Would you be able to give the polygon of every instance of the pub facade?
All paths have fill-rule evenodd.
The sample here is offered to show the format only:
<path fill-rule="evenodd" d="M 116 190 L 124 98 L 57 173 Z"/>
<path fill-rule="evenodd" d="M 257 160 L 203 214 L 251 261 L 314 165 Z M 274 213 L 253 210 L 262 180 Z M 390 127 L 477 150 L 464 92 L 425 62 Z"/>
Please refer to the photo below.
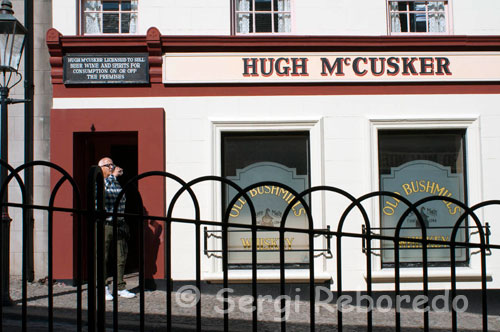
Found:
<path fill-rule="evenodd" d="M 419 1 L 363 0 L 354 8 L 345 4 L 292 0 L 237 0 L 165 2 L 159 1 L 53 1 L 53 28 L 47 31 L 46 40 L 50 56 L 53 103 L 50 115 L 50 160 L 71 172 L 77 182 L 85 184 L 88 168 L 106 154 L 125 169 L 126 179 L 148 171 L 167 171 L 187 181 L 210 174 L 230 179 L 243 188 L 262 181 L 280 182 L 298 193 L 314 186 L 334 186 L 357 197 L 376 190 L 395 192 L 413 202 L 430 195 L 450 197 L 471 206 L 482 201 L 500 197 L 497 170 L 500 166 L 500 132 L 500 24 L 493 18 L 500 13 L 500 5 L 483 2 L 491 8 L 480 10 L 460 1 Z M 236 191 L 211 182 L 197 186 L 202 220 L 219 220 L 228 208 L 230 222 L 249 223 L 249 210 L 245 199 L 228 206 Z M 196 233 L 192 226 L 174 224 L 171 231 L 173 281 L 195 280 Z M 293 201 L 292 191 L 275 184 L 250 189 L 259 225 L 278 226 L 285 206 Z M 74 227 L 70 215 L 59 215 L 54 228 L 54 265 L 56 280 L 74 279 Z M 448 241 L 455 222 L 464 209 L 446 200 L 429 203 L 419 209 L 428 230 L 427 239 Z M 343 197 L 319 191 L 307 198 L 315 229 L 337 229 L 341 214 L 350 203 Z M 251 232 L 235 229 L 229 234 L 229 278 L 235 282 L 251 282 Z M 404 209 L 398 198 L 386 197 L 363 202 L 375 233 L 391 235 Z M 165 279 L 165 225 L 157 220 L 147 224 L 146 277 L 157 280 Z M 309 282 L 308 237 L 292 233 L 285 235 L 287 279 L 299 282 Z M 137 187 L 148 215 L 164 215 L 179 186 L 166 180 L 148 179 Z M 276 232 L 262 230 L 257 237 L 260 282 L 279 282 L 279 239 Z M 202 250 L 202 279 L 209 283 L 222 281 L 221 244 L 217 226 L 205 229 Z M 366 254 L 357 239 L 342 242 L 350 253 L 343 266 L 344 290 L 364 290 Z M 372 276 L 377 290 L 391 289 L 394 278 L 394 251 L 382 240 L 372 259 Z M 408 289 L 414 289 L 421 277 L 422 253 L 414 242 L 401 242 L 402 279 Z M 449 249 L 436 246 L 428 251 L 430 289 L 444 289 L 449 283 Z M 472 290 L 480 279 L 480 259 L 472 251 L 460 249 L 456 253 L 459 287 Z M 316 280 L 335 284 L 336 263 L 325 237 L 317 237 L 313 245 L 321 250 L 314 261 Z M 500 243 L 500 230 L 492 208 L 480 212 L 481 220 L 488 221 L 491 243 Z M 306 227 L 307 220 L 302 202 L 294 202 L 288 222 L 291 227 Z M 488 288 L 499 288 L 500 267 L 489 257 Z M 353 213 L 344 226 L 344 232 L 361 233 L 362 217 Z M 181 201 L 174 214 L 178 218 L 193 218 L 193 211 L 188 201 Z M 459 241 L 473 240 L 473 228 L 463 227 L 456 236 Z M 69 206 L 74 202 L 69 187 L 57 203 Z M 401 236 L 418 238 L 421 233 L 410 226 Z M 137 254 L 132 248 L 128 271 L 133 271 Z M 409 215 L 408 226 L 416 225 L 416 217 Z M 58 181 L 52 172 L 51 184 Z"/>

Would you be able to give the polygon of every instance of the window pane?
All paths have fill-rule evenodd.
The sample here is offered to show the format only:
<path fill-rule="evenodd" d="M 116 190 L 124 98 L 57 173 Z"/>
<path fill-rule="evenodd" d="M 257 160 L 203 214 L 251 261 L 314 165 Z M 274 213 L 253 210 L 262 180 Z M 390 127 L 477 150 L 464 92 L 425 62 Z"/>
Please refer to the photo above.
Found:
<path fill-rule="evenodd" d="M 390 1 L 389 6 L 391 12 L 393 11 L 397 11 L 399 10 L 398 3 L 399 2 L 391 2 Z"/>
<path fill-rule="evenodd" d="M 290 0 L 275 0 L 274 2 L 274 6 L 273 6 L 275 11 L 291 11 Z"/>
<path fill-rule="evenodd" d="M 107 13 L 103 14 L 103 33 L 119 33 L 119 14 L 116 14 Z"/>
<path fill-rule="evenodd" d="M 238 14 L 237 23 L 237 32 L 240 33 L 249 33 L 253 32 L 253 24 L 252 15 L 250 14 Z"/>
<path fill-rule="evenodd" d="M 131 9 L 131 1 L 122 1 L 121 4 L 121 10 L 124 11 L 130 11 Z"/>
<path fill-rule="evenodd" d="M 431 11 L 444 11 L 445 9 L 445 3 L 443 2 L 429 2 L 428 6 L 428 10 Z"/>
<path fill-rule="evenodd" d="M 409 10 L 420 11 L 426 11 L 426 7 L 425 2 L 415 2 L 410 5 L 411 9 Z"/>
<path fill-rule="evenodd" d="M 396 192 L 411 202 L 415 202 L 425 197 L 432 196 L 442 196 L 454 198 L 465 203 L 465 163 L 464 148 L 465 132 L 450 130 L 432 131 L 379 131 L 379 155 L 380 189 L 385 191 Z M 417 208 L 427 229 L 427 236 L 431 239 L 443 240 L 450 239 L 451 231 L 462 212 L 459 206 L 443 200 L 428 201 Z M 407 207 L 399 201 L 385 195 L 380 201 L 382 231 L 383 235 L 394 235 L 394 228 Z M 421 248 L 421 244 L 403 241 L 400 245 L 400 262 L 411 264 L 422 262 L 422 251 L 414 248 Z M 429 247 L 428 254 L 429 262 L 438 264 L 448 263 L 450 259 L 450 248 L 437 245 Z M 421 234 L 415 214 L 412 213 L 406 218 L 400 236 L 417 238 L 421 238 Z M 388 249 L 382 252 L 383 263 L 394 263 L 394 242 L 383 241 L 383 247 Z M 465 249 L 461 248 L 456 251 L 457 261 L 465 262 L 467 258 Z M 457 241 L 466 241 L 466 231 L 463 229 L 458 232 Z"/>
<path fill-rule="evenodd" d="M 255 0 L 255 10 L 258 11 L 271 11 L 271 0 Z"/>
<path fill-rule="evenodd" d="M 253 6 L 252 5 L 252 0 L 237 0 L 236 9 L 238 11 L 251 11 Z"/>
<path fill-rule="evenodd" d="M 84 10 L 87 11 L 98 11 L 102 10 L 101 3 L 101 1 L 100 0 L 98 1 L 85 1 L 84 6 Z"/>
<path fill-rule="evenodd" d="M 132 13 L 130 17 L 130 33 L 133 34 L 137 32 L 137 13 Z"/>
<path fill-rule="evenodd" d="M 309 134 L 296 132 L 298 133 L 249 133 L 245 134 L 227 133 L 222 135 L 222 175 L 238 184 L 243 188 L 262 181 L 274 181 L 285 184 L 300 193 L 309 187 L 310 178 L 309 171 Z M 255 208 L 258 225 L 273 226 L 279 226 L 284 211 L 287 205 L 293 199 L 289 192 L 278 186 L 261 186 L 252 191 L 249 196 Z M 230 227 L 228 235 L 229 257 L 230 268 L 247 268 L 251 261 L 251 232 L 247 229 Z M 269 267 L 275 264 L 279 264 L 279 249 L 277 245 L 259 245 L 263 239 L 277 237 L 277 233 L 266 230 L 257 230 L 257 236 L 258 264 L 265 264 Z M 307 237 L 299 233 L 293 233 L 285 232 L 286 250 L 295 249 L 307 250 L 309 246 Z M 229 222 L 243 224 L 250 222 L 248 204 L 239 202 L 231 211 Z M 299 267 L 309 263 L 307 252 L 298 251 L 294 252 L 288 251 L 285 258 L 285 263 L 290 267 Z M 304 213 L 291 214 L 287 218 L 287 227 L 305 229 L 308 224 Z M 224 209 L 237 192 L 229 186 L 224 186 L 223 195 Z"/>
<path fill-rule="evenodd" d="M 101 29 L 101 25 L 102 21 L 101 14 L 97 13 L 86 13 L 85 16 L 85 33 L 88 34 L 97 34 L 102 33 Z"/>
<path fill-rule="evenodd" d="M 123 13 L 122 15 L 121 13 L 121 33 L 129 33 L 130 31 L 130 20 L 131 14 L 127 13 Z"/>
<path fill-rule="evenodd" d="M 428 31 L 430 32 L 441 33 L 446 32 L 446 19 L 444 13 L 429 13 L 429 27 Z"/>
<path fill-rule="evenodd" d="M 408 14 L 404 13 L 400 13 L 399 15 L 401 30 L 401 32 L 409 32 L 408 25 Z"/>
<path fill-rule="evenodd" d="M 255 15 L 256 25 L 256 32 L 272 32 L 272 18 L 271 14 L 257 14 Z"/>
<path fill-rule="evenodd" d="M 275 14 L 274 17 L 274 31 L 277 32 L 290 32 L 291 30 L 291 15 L 289 14 Z"/>
<path fill-rule="evenodd" d="M 103 10 L 106 11 L 118 11 L 119 9 L 119 2 L 117 1 L 107 1 L 103 2 Z"/>
<path fill-rule="evenodd" d="M 405 17 L 405 14 L 393 13 L 391 13 L 391 32 L 400 32 L 404 31 L 402 26 L 401 17 L 401 16 Z"/>
<path fill-rule="evenodd" d="M 409 3 L 407 2 L 397 2 L 398 10 L 401 11 L 408 11 L 409 9 Z"/>
<path fill-rule="evenodd" d="M 427 31 L 426 24 L 426 15 L 424 14 L 409 14 L 410 16 L 410 31 L 413 32 L 425 32 Z"/>

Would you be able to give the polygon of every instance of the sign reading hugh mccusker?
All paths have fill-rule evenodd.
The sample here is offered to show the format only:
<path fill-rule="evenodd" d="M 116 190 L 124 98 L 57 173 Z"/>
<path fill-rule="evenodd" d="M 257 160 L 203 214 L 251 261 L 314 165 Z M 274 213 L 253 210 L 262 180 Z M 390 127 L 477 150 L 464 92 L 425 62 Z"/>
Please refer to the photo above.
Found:
<path fill-rule="evenodd" d="M 130 54 L 68 54 L 64 56 L 63 64 L 64 72 L 64 84 L 142 84 L 149 83 L 149 71 L 148 54 Z"/>
<path fill-rule="evenodd" d="M 163 56 L 163 80 L 164 84 L 201 83 L 300 83 L 385 82 L 427 82 L 500 81 L 500 52 L 363 52 L 347 53 L 328 52 L 324 53 L 168 53 Z"/>

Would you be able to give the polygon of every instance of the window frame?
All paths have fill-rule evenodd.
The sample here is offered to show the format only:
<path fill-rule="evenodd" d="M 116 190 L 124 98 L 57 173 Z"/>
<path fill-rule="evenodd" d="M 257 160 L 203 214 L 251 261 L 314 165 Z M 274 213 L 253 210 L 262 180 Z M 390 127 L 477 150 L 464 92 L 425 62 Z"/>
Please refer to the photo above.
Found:
<path fill-rule="evenodd" d="M 293 34 L 295 29 L 294 18 L 294 0 L 290 0 L 290 11 L 275 11 L 273 5 L 276 0 L 271 0 L 271 11 L 255 11 L 255 0 L 251 0 L 253 5 L 254 10 L 246 11 L 237 11 L 237 0 L 233 0 L 231 3 L 232 6 L 231 11 L 231 20 L 232 24 L 231 29 L 231 34 L 239 36 L 255 36 L 278 35 L 289 35 Z M 255 16 L 256 13 L 261 14 L 271 14 L 271 22 L 272 32 L 255 32 L 255 25 L 256 23 Z M 287 14 L 288 12 L 290 15 L 290 32 L 274 32 L 274 15 L 279 14 Z M 253 16 L 253 32 L 246 33 L 242 33 L 238 32 L 238 13 L 247 13 Z"/>
<path fill-rule="evenodd" d="M 453 197 L 457 199 L 463 199 L 464 204 L 468 206 L 467 183 L 467 177 L 468 173 L 467 162 L 468 153 L 466 139 L 467 141 L 466 129 L 462 128 L 432 128 L 421 128 L 417 129 L 382 129 L 378 130 L 378 144 L 379 182 L 379 190 L 383 191 L 388 189 L 382 188 L 381 182 L 383 175 L 387 176 L 389 173 L 382 173 L 381 166 L 381 161 L 382 153 L 380 149 L 380 145 L 381 133 L 390 136 L 395 134 L 412 136 L 419 135 L 454 135 L 460 138 L 462 143 L 458 155 L 461 155 L 461 165 L 463 169 L 462 174 L 463 197 Z M 449 261 L 440 260 L 436 261 L 432 260 L 428 250 L 428 267 L 450 267 Z M 412 267 L 422 267 L 422 263 L 418 258 L 413 261 L 403 261 L 400 255 L 400 266 L 409 268 Z M 470 259 L 470 248 L 465 248 L 465 259 L 456 261 L 457 266 L 461 266 L 468 267 Z M 473 229 L 468 227 L 474 224 L 466 220 L 464 225 L 465 229 L 464 241 L 468 242 Z M 394 262 L 388 262 L 384 261 L 384 256 L 382 253 L 380 257 L 383 268 L 392 267 L 396 266 Z M 380 224 L 381 232 L 383 227 L 382 221 L 382 212 L 380 215 Z M 419 236 L 420 230 L 415 230 L 415 236 Z M 401 165 L 391 166 L 391 169 L 400 167 Z M 442 227 L 439 224 L 431 227 Z M 389 199 L 385 195 L 384 200 Z M 452 167 L 450 166 L 441 165 L 447 167 Z M 437 162 L 432 160 L 430 162 Z"/>
<path fill-rule="evenodd" d="M 227 155 L 228 146 L 225 144 L 232 140 L 233 145 L 239 139 L 246 141 L 243 144 L 253 140 L 269 141 L 271 144 L 275 144 L 274 139 L 293 138 L 297 140 L 302 140 L 306 143 L 305 156 L 305 163 L 303 167 L 304 174 L 299 174 L 299 168 L 296 167 L 297 175 L 307 177 L 307 186 L 304 190 L 311 188 L 311 142 L 310 131 L 305 130 L 295 131 L 278 131 L 227 131 L 221 132 L 221 145 L 219 148 L 221 151 L 221 176 L 227 178 L 234 178 L 237 172 L 262 161 L 249 164 L 234 168 L 228 160 Z M 240 270 L 251 269 L 251 259 L 246 263 L 242 263 L 228 262 L 228 268 L 232 270 Z M 294 262 L 296 263 L 285 263 L 285 269 L 309 269 L 309 262 L 305 263 Z M 259 269 L 279 269 L 279 262 L 268 263 L 257 263 Z M 221 201 L 223 205 L 220 210 L 225 211 L 227 207 L 226 204 L 228 200 L 225 189 L 223 190 Z M 267 162 L 278 163 L 288 168 L 290 166 L 284 164 L 282 160 L 276 161 L 265 160 Z M 304 198 L 312 208 L 311 197 Z M 238 222 L 230 219 L 229 222 Z M 229 238 L 233 234 L 228 234 Z M 301 158 L 296 160 L 300 162 Z"/>
<path fill-rule="evenodd" d="M 282 131 L 286 132 L 293 131 L 308 131 L 310 142 L 310 187 L 322 185 L 324 181 L 324 164 L 318 161 L 323 160 L 324 123 L 322 117 L 309 117 L 301 119 L 291 120 L 287 118 L 279 118 L 271 120 L 264 120 L 251 117 L 242 119 L 230 117 L 217 117 L 209 118 L 212 136 L 212 166 L 210 172 L 222 177 L 221 137 L 223 132 L 259 132 Z M 222 260 L 204 257 L 204 263 L 211 268 L 203 273 L 203 279 L 219 283 L 223 278 L 223 271 Z M 222 215 L 222 186 L 213 183 L 211 189 L 211 211 L 209 215 L 215 220 Z M 319 197 L 314 201 L 319 207 L 311 210 L 315 228 L 326 228 L 326 220 L 322 206 L 323 198 Z M 331 274 L 327 272 L 326 260 L 321 259 L 315 262 L 315 279 L 320 280 L 331 280 Z M 287 277 L 297 280 L 308 282 L 309 278 L 309 269 L 287 269 Z M 252 271 L 248 269 L 242 270 L 230 270 L 229 278 L 241 281 L 252 281 Z M 276 281 L 280 280 L 279 269 L 266 269 L 261 271 L 263 279 Z M 221 241 L 211 237 L 208 243 L 208 248 L 216 250 L 222 250 Z M 314 247 L 318 248 L 326 246 L 326 238 L 317 236 L 314 240 Z M 209 230 L 218 229 L 213 225 Z"/>
<path fill-rule="evenodd" d="M 482 170 L 480 124 L 479 116 L 471 114 L 459 117 L 455 116 L 432 117 L 420 116 L 408 116 L 404 118 L 389 116 L 376 116 L 368 117 L 370 134 L 371 186 L 371 191 L 376 191 L 380 188 L 378 154 L 378 130 L 433 129 L 462 129 L 466 130 L 465 143 L 467 154 L 465 162 L 467 166 L 467 197 L 470 204 L 481 201 L 483 193 L 482 188 Z M 394 283 L 394 268 L 382 267 L 381 259 L 373 254 L 372 259 L 372 277 L 374 282 L 385 283 Z M 481 263 L 479 255 L 471 255 L 468 267 L 457 267 L 457 277 L 471 277 L 480 279 Z M 420 268 L 405 268 L 401 268 L 401 281 L 414 281 L 422 277 Z M 450 280 L 449 267 L 430 267 L 429 269 L 433 280 Z M 375 227 L 380 227 L 380 207 L 378 203 L 371 205 L 371 217 L 375 222 Z M 380 245 L 380 241 L 375 241 L 373 247 Z M 478 212 L 482 218 L 482 212 Z"/>
<path fill-rule="evenodd" d="M 392 32 L 391 15 L 391 2 L 404 2 L 408 3 L 413 2 L 425 2 L 427 7 L 428 2 L 434 2 L 436 1 L 422 0 L 386 0 L 386 16 L 387 32 L 389 36 L 418 36 L 441 35 L 451 35 L 452 33 L 452 9 L 452 0 L 442 0 L 445 4 L 445 9 L 444 11 L 446 23 L 445 22 L 446 32 L 410 32 L 412 31 L 404 32 Z M 415 13 L 423 13 L 416 10 L 412 11 L 408 9 L 407 11 L 397 11 L 399 12 L 408 14 Z M 428 30 L 429 15 L 429 11 L 427 10 L 425 11 L 426 19 L 426 27 Z M 435 2 L 441 2 L 440 0 Z"/>
<path fill-rule="evenodd" d="M 133 14 L 137 14 L 137 20 L 136 27 L 140 26 L 138 23 L 139 21 L 139 10 L 140 2 L 141 1 L 137 0 L 137 10 L 123 11 L 121 9 L 121 3 L 125 1 L 135 1 L 133 0 L 98 0 L 102 2 L 107 2 L 114 1 L 119 3 L 119 9 L 116 11 L 95 11 L 85 12 L 85 2 L 88 0 L 80 0 L 79 3 L 79 18 L 80 20 L 78 28 L 80 35 L 90 36 L 115 35 L 136 35 L 138 30 L 137 27 L 136 32 L 132 33 L 131 32 L 125 33 L 121 32 L 121 14 L 128 13 Z M 118 26 L 119 32 L 115 33 L 103 33 L 105 32 L 97 33 L 85 33 L 86 28 L 85 25 L 86 22 L 85 17 L 86 13 L 118 13 Z"/>

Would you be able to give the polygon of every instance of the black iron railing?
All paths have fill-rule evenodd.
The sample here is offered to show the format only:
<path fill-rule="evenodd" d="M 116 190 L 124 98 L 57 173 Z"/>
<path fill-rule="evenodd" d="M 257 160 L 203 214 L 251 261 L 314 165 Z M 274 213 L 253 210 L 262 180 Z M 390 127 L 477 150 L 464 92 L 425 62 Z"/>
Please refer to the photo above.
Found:
<path fill-rule="evenodd" d="M 373 254 L 381 248 L 374 248 L 372 242 L 388 241 L 393 243 L 394 259 L 394 295 L 401 295 L 401 281 L 400 242 L 413 242 L 418 244 L 422 253 L 421 268 L 422 272 L 421 293 L 429 300 L 429 268 L 428 251 L 435 245 L 450 249 L 450 287 L 452 301 L 457 295 L 457 265 L 455 257 L 456 248 L 466 248 L 479 252 L 481 277 L 479 283 L 481 296 L 482 330 L 488 332 L 486 259 L 491 251 L 500 249 L 500 245 L 489 243 L 489 226 L 481 220 L 476 212 L 488 206 L 500 206 L 500 200 L 491 200 L 469 207 L 453 198 L 443 197 L 428 197 L 414 203 L 399 195 L 389 192 L 374 192 L 357 198 L 338 188 L 327 186 L 313 187 L 299 194 L 285 184 L 268 181 L 242 188 L 232 181 L 216 176 L 201 177 L 187 182 L 172 174 L 160 171 L 143 173 L 133 178 L 125 185 L 116 202 L 113 213 L 106 213 L 104 207 L 103 180 L 100 168 L 95 166 L 90 169 L 85 200 L 81 195 L 77 184 L 69 173 L 55 164 L 37 160 L 14 169 L 0 160 L 0 166 L 8 168 L 9 174 L 0 191 L 0 199 L 5 194 L 8 184 L 15 179 L 22 193 L 22 203 L 7 202 L 5 205 L 22 209 L 23 215 L 22 312 L 22 330 L 27 332 L 27 242 L 28 222 L 25 217 L 30 209 L 48 211 L 48 306 L 49 330 L 53 331 L 53 238 L 54 212 L 72 213 L 76 218 L 77 240 L 76 251 L 77 322 L 76 331 L 104 331 L 106 327 L 105 316 L 106 311 L 105 300 L 103 258 L 96 261 L 96 257 L 103 257 L 104 220 L 111 215 L 113 219 L 113 239 L 112 247 L 116 252 L 117 226 L 118 217 L 133 217 L 144 222 L 154 220 L 165 223 L 166 331 L 172 331 L 172 230 L 172 224 L 187 224 L 195 226 L 195 286 L 201 291 L 202 277 L 202 254 L 218 255 L 222 261 L 223 287 L 227 288 L 229 284 L 229 258 L 228 237 L 233 228 L 242 229 L 251 234 L 251 292 L 253 299 L 253 308 L 257 308 L 258 281 L 257 234 L 263 231 L 273 231 L 279 233 L 279 280 L 281 300 L 281 331 L 287 331 L 285 292 L 286 279 L 285 232 L 306 234 L 308 241 L 308 257 L 310 316 L 310 331 L 316 331 L 315 261 L 319 252 L 335 260 L 337 266 L 333 281 L 336 286 L 337 299 L 347 292 L 343 287 L 343 239 L 361 239 L 360 250 L 365 251 L 366 286 L 365 291 L 367 296 L 373 296 Z M 180 187 L 168 202 L 166 215 L 157 216 L 138 214 L 118 214 L 118 203 L 121 197 L 143 180 L 152 176 L 176 182 Z M 251 224 L 229 223 L 230 208 L 226 209 L 219 220 L 201 220 L 200 199 L 206 199 L 195 194 L 196 184 L 210 182 L 231 187 L 238 193 L 227 206 L 232 207 L 241 197 L 246 200 L 251 220 Z M 269 226 L 257 224 L 256 209 L 247 192 L 262 185 L 275 185 L 289 191 L 295 196 L 283 212 L 279 226 Z M 449 241 L 441 241 L 426 237 L 427 229 L 417 208 L 432 200 L 449 201 L 463 209 L 451 231 Z M 394 236 L 382 235 L 379 228 L 374 228 L 363 203 L 368 199 L 390 196 L 396 198 L 407 207 L 394 230 Z M 314 228 L 313 217 L 307 197 L 318 192 L 339 194 L 350 202 L 338 220 L 328 220 L 329 225 L 337 225 L 336 230 Z M 60 176 L 53 188 L 47 205 L 26 204 L 27 198 L 20 172 L 33 167 L 49 167 L 52 171 L 52 177 Z M 144 232 L 143 227 L 139 227 L 139 261 L 140 331 L 145 331 L 145 285 Z M 292 208 L 298 201 L 303 205 L 307 219 L 307 228 L 288 228 L 286 222 Z M 58 207 L 54 204 L 60 189 L 67 182 L 72 188 L 75 204 L 73 208 Z M 416 216 L 421 238 L 411 238 L 400 236 L 404 221 L 411 212 Z M 187 195 L 192 202 L 193 218 L 177 218 L 173 216 L 180 198 Z M 357 233 L 343 231 L 347 218 L 357 212 L 357 220 L 362 219 L 363 230 Z M 465 227 L 465 223 L 476 232 L 475 236 L 479 241 L 456 242 L 457 232 Z M 119 311 L 116 285 L 113 289 L 113 330 L 119 330 Z M 202 302 L 201 297 L 196 304 L 196 331 L 202 331 Z M 221 242 L 221 250 L 210 249 L 206 241 L 209 234 L 215 234 Z M 87 284 L 87 320 L 84 328 L 82 302 L 84 278 Z M 224 292 L 224 330 L 229 331 L 228 298 L 230 294 Z M 84 277 L 82 266 L 82 242 L 87 240 L 87 272 Z M 252 310 L 252 331 L 259 331 L 258 311 Z M 372 310 L 366 312 L 366 330 L 371 331 L 373 327 Z M 452 331 L 458 331 L 457 312 L 452 306 Z M 340 332 L 344 327 L 342 310 L 337 310 L 337 327 Z M 400 311 L 396 310 L 394 319 L 397 331 L 402 331 Z M 324 237 L 325 247 L 315 248 L 314 238 L 320 236 Z M 429 311 L 423 311 L 424 330 L 429 331 Z M 117 268 L 115 263 L 112 273 L 115 286 L 117 279 Z M 87 239 L 82 239 L 84 220 L 87 226 Z M 2 323 L 3 304 L 0 308 L 0 327 Z M 0 279 L 0 293 L 5 292 Z M 218 230 L 208 230 L 207 226 Z"/>

